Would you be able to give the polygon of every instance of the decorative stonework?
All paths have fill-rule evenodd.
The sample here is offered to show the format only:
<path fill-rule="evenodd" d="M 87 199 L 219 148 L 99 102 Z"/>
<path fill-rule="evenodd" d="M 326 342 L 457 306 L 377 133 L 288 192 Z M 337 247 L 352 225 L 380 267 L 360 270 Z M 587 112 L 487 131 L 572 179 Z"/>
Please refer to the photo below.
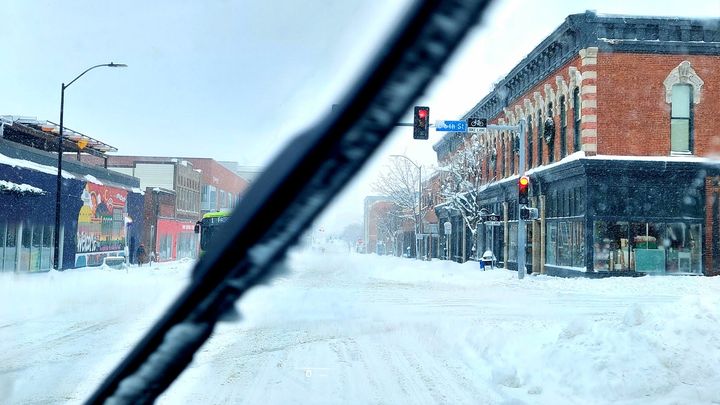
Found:
<path fill-rule="evenodd" d="M 558 75 L 556 78 L 557 95 L 557 99 L 555 104 L 559 106 L 561 96 L 564 96 L 564 102 L 566 111 L 567 111 L 569 104 L 568 105 L 569 93 L 569 88 L 567 84 L 562 76 Z"/>
<path fill-rule="evenodd" d="M 506 121 L 509 124 L 513 122 L 514 120 L 514 114 L 512 110 L 504 106 L 503 111 L 505 118 L 500 120 L 502 120 L 501 124 L 502 123 L 503 125 Z"/>
<path fill-rule="evenodd" d="M 593 65 L 597 64 L 598 47 L 589 47 L 578 51 L 581 58 L 581 65 L 584 66 Z"/>
<path fill-rule="evenodd" d="M 530 116 L 533 112 L 533 108 L 530 99 L 525 98 L 527 99 L 524 99 L 524 115 L 525 117 Z"/>
<path fill-rule="evenodd" d="M 579 87 L 582 81 L 582 76 L 581 74 L 576 67 L 569 67 L 568 71 L 569 75 L 569 87 L 570 89 L 574 89 L 575 87 Z"/>
<path fill-rule="evenodd" d="M 676 68 L 672 70 L 663 83 L 665 87 L 666 93 L 665 95 L 666 103 L 671 103 L 672 99 L 672 86 L 676 84 L 688 84 L 692 86 L 693 90 L 693 102 L 696 104 L 700 103 L 701 91 L 704 81 L 700 78 L 692 67 L 689 61 L 685 60 L 679 64 Z"/>
<path fill-rule="evenodd" d="M 535 104 L 535 110 L 541 110 L 543 115 L 545 115 L 545 104 L 542 97 L 541 93 L 536 91 L 533 95 L 534 96 Z"/>
<path fill-rule="evenodd" d="M 547 103 L 552 102 L 554 106 L 557 104 L 556 100 L 556 96 L 554 91 L 549 83 L 544 84 L 545 99 Z M 544 115 L 547 115 L 547 106 L 544 107 L 546 107 L 544 111 Z"/>
<path fill-rule="evenodd" d="M 516 104 L 518 105 L 515 105 L 515 116 L 516 118 L 514 122 L 513 120 L 513 125 L 515 125 L 524 117 L 524 113 L 523 109 L 520 104 Z"/>

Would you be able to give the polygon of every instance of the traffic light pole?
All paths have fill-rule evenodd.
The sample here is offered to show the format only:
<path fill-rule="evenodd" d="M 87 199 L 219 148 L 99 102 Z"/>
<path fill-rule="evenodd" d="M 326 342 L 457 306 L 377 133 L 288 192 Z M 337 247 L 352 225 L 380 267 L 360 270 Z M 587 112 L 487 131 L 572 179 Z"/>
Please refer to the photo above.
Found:
<path fill-rule="evenodd" d="M 527 231 L 524 220 L 521 215 L 521 208 L 518 203 L 518 210 L 517 214 L 518 218 L 518 240 L 517 244 L 518 248 L 518 258 L 517 262 L 518 268 L 518 278 L 523 279 L 526 272 L 526 255 Z M 525 149 L 526 137 L 525 121 L 522 118 L 519 123 L 519 129 L 518 133 L 520 137 L 519 142 L 519 159 L 518 170 L 519 176 L 523 176 L 525 173 L 526 153 Z"/>
<path fill-rule="evenodd" d="M 525 174 L 526 160 L 526 153 L 525 149 L 526 139 L 526 124 L 524 119 L 521 119 L 518 124 L 513 126 L 507 125 L 487 125 L 487 130 L 512 131 L 516 131 L 520 137 L 519 142 L 519 155 L 518 174 L 520 178 Z M 518 221 L 517 250 L 518 279 L 523 279 L 526 272 L 526 256 L 527 232 L 524 220 L 521 215 L 521 205 L 518 203 L 517 214 Z"/>

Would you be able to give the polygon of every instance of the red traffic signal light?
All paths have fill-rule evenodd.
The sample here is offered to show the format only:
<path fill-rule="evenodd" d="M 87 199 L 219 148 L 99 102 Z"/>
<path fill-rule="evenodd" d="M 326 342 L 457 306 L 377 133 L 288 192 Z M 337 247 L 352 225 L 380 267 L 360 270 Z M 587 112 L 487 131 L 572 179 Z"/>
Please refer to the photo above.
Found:
<path fill-rule="evenodd" d="M 529 202 L 528 198 L 529 186 L 530 180 L 528 176 L 523 176 L 519 178 L 518 187 L 518 204 L 523 205 L 527 205 Z"/>
<path fill-rule="evenodd" d="M 423 106 L 414 106 L 413 133 L 413 138 L 427 140 L 429 137 L 428 133 L 429 127 L 429 107 Z"/>

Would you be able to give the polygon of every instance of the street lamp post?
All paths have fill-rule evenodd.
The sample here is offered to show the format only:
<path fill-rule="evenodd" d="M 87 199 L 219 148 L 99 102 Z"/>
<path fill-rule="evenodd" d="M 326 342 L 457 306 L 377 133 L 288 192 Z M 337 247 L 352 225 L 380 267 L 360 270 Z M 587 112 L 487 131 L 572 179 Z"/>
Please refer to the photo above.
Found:
<path fill-rule="evenodd" d="M 422 184 L 421 179 L 421 166 L 417 164 L 411 159 L 404 155 L 391 155 L 391 157 L 397 157 L 405 159 L 418 169 L 418 209 L 415 224 L 415 229 L 416 233 L 415 237 L 416 253 L 416 259 L 420 258 L 419 244 L 420 224 L 422 212 L 421 203 Z"/>
<path fill-rule="evenodd" d="M 64 101 L 64 90 L 90 70 L 101 67 L 127 67 L 127 64 L 117 64 L 112 62 L 108 64 L 101 64 L 90 67 L 84 71 L 67 84 L 62 83 L 61 88 L 60 125 L 59 123 L 58 154 L 56 196 L 55 223 L 54 238 L 54 266 L 56 270 L 61 270 L 62 265 L 62 261 L 60 257 L 60 225 L 61 201 L 62 175 L 63 133 Z"/>

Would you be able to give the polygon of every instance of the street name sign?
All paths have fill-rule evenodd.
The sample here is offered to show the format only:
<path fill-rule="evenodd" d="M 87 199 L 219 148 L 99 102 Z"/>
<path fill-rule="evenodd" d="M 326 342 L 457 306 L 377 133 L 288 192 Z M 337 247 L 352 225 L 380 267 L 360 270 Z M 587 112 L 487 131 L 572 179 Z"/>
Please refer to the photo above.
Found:
<path fill-rule="evenodd" d="M 467 128 L 467 124 L 466 121 L 437 120 L 435 124 L 435 130 L 438 131 L 466 132 Z"/>

